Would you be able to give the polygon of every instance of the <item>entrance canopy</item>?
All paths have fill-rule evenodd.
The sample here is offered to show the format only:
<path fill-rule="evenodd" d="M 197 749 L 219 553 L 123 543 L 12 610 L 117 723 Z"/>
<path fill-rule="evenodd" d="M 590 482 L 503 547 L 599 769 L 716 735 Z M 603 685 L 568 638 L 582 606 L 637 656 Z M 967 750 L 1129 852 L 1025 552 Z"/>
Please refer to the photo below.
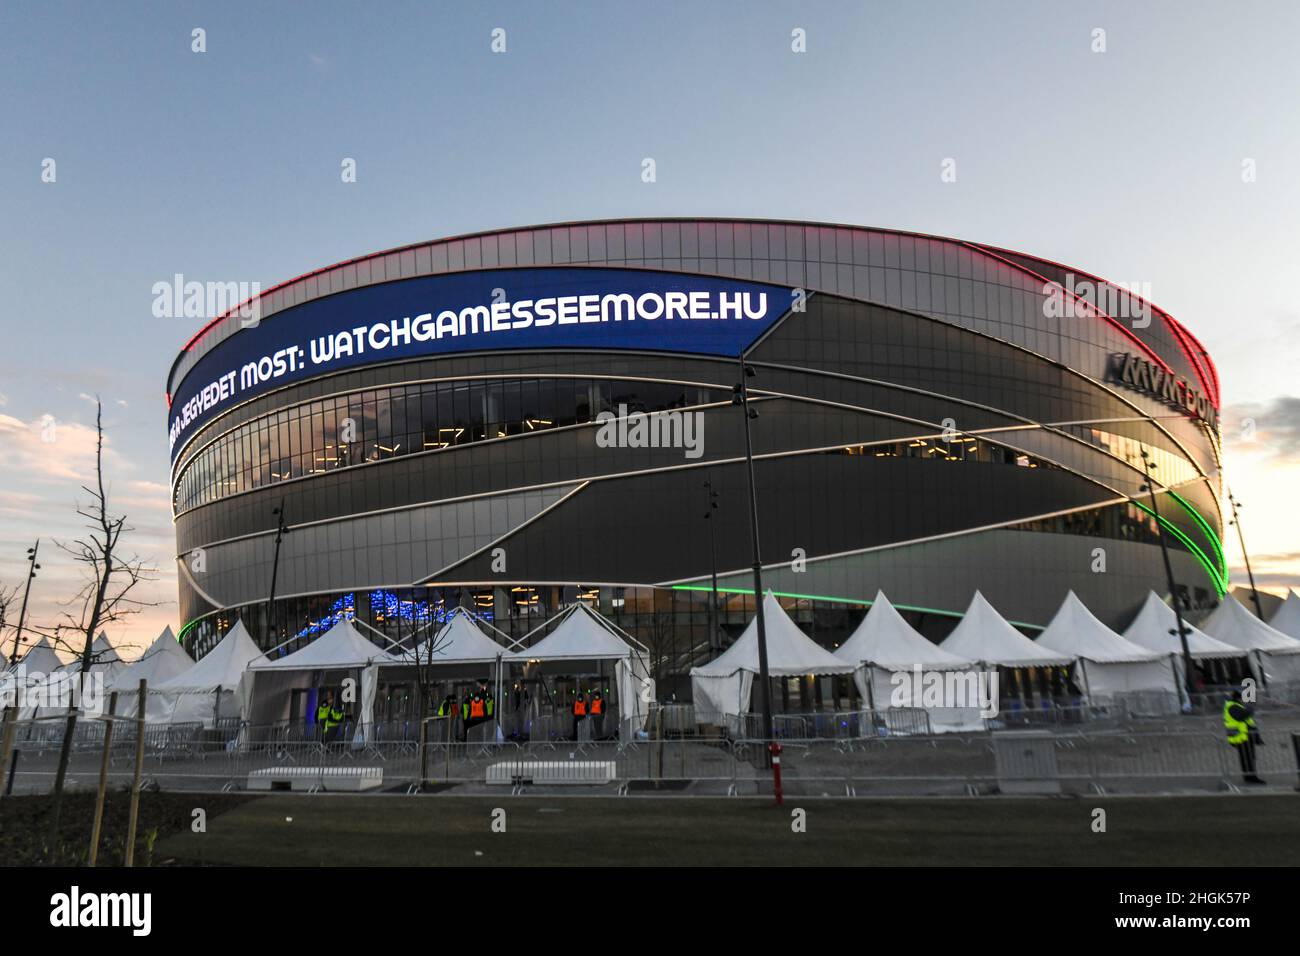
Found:
<path fill-rule="evenodd" d="M 530 662 L 538 661 L 589 660 L 622 660 L 631 656 L 640 648 L 635 648 L 619 634 L 597 613 L 579 601 L 571 609 L 550 634 L 531 647 L 517 649 L 517 659 Z"/>
<path fill-rule="evenodd" d="M 1008 667 L 1049 666 L 1067 666 L 1074 660 L 1074 656 L 1040 646 L 1012 627 L 977 590 L 962 620 L 940 646 L 945 651 L 972 661 Z"/>
<path fill-rule="evenodd" d="M 364 668 L 373 663 L 391 661 L 391 656 L 361 634 L 347 617 L 332 626 L 326 633 L 303 648 L 278 659 L 269 659 L 264 656 L 251 664 L 249 669 L 254 671 L 333 670 Z"/>
<path fill-rule="evenodd" d="M 1182 655 L 1182 644 L 1176 632 L 1177 625 L 1175 611 L 1154 592 L 1150 592 L 1137 616 L 1123 634 L 1127 640 L 1144 648 L 1166 654 Z M 1215 659 L 1220 658 L 1239 658 L 1245 656 L 1245 652 L 1213 638 L 1183 620 L 1188 632 L 1187 637 L 1188 649 L 1193 658 Z"/>
<path fill-rule="evenodd" d="M 494 663 L 499 659 L 507 663 L 518 660 L 519 656 L 487 635 L 468 612 L 459 608 L 454 610 L 434 636 L 412 647 L 390 654 L 384 664 L 429 665 Z"/>

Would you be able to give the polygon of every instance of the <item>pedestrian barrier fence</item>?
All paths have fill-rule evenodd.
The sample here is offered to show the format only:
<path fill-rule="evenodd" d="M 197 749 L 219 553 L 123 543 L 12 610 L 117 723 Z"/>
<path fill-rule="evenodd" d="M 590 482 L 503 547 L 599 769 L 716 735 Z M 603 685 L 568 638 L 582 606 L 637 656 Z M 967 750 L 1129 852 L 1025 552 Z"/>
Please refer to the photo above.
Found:
<path fill-rule="evenodd" d="M 451 785 L 575 783 L 693 787 L 703 792 L 757 793 L 770 785 L 767 744 L 749 714 L 729 729 L 716 725 L 706 734 L 694 714 L 676 723 L 676 733 L 648 731 L 618 739 L 564 739 L 556 730 L 573 732 L 562 713 L 532 718 L 529 739 L 508 739 L 488 722 L 460 741 L 446 720 L 428 720 L 422 732 L 391 724 L 392 738 L 373 737 L 358 744 L 352 726 L 333 740 L 307 739 L 291 725 L 146 725 L 143 739 L 145 776 L 164 789 L 235 789 L 283 785 L 332 790 L 355 778 L 367 788 L 414 789 L 421 783 Z M 993 792 L 1018 775 L 999 763 L 999 748 L 1016 737 L 1004 730 L 932 734 L 918 716 L 899 711 L 809 715 L 780 721 L 781 736 L 783 780 L 792 793 L 938 793 Z M 1031 776 L 1055 781 L 1066 792 L 1245 786 L 1238 752 L 1227 745 L 1216 717 L 1179 716 L 1165 729 L 1064 723 L 1030 729 L 1052 754 Z M 17 792 L 48 790 L 58 765 L 61 737 L 49 733 L 63 722 L 25 721 L 16 724 Z M 1257 772 L 1274 785 L 1295 786 L 1300 772 L 1284 723 L 1292 718 L 1279 711 L 1262 727 L 1267 744 L 1256 748 Z M 103 721 L 79 721 L 67 768 L 70 786 L 85 789 L 96 787 L 103 750 Z M 132 721 L 116 722 L 109 752 L 109 782 L 114 788 L 129 784 L 135 767 L 136 731 Z"/>

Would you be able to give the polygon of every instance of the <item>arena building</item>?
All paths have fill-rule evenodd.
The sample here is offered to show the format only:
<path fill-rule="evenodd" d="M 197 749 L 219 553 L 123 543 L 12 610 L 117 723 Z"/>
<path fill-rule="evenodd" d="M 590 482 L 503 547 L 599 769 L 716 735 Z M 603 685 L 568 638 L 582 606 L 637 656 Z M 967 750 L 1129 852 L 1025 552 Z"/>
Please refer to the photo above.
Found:
<path fill-rule="evenodd" d="M 1149 590 L 1168 591 L 1140 454 L 1149 453 L 1179 592 L 1190 607 L 1213 605 L 1228 585 L 1221 539 L 1217 373 L 1203 347 L 1174 318 L 1134 292 L 1067 266 L 978 243 L 879 229 L 795 222 L 673 219 L 573 223 L 496 231 L 427 242 L 330 266 L 275 287 L 209 324 L 179 353 L 167 381 L 183 644 L 199 657 L 240 617 L 263 647 L 302 644 L 348 613 L 400 640 L 460 603 L 477 609 L 513 636 L 528 632 L 567 603 L 585 599 L 655 650 L 661 688 L 716 653 L 752 616 L 752 578 L 743 415 L 731 401 L 743 354 L 752 368 L 753 436 L 764 580 L 814 638 L 831 647 L 850 633 L 879 589 L 932 638 L 949 630 L 977 590 L 1032 636 L 1072 588 L 1107 625 L 1124 627 Z M 287 531 L 275 551 L 280 507 Z M 711 628 L 714 573 L 720 602 Z"/>

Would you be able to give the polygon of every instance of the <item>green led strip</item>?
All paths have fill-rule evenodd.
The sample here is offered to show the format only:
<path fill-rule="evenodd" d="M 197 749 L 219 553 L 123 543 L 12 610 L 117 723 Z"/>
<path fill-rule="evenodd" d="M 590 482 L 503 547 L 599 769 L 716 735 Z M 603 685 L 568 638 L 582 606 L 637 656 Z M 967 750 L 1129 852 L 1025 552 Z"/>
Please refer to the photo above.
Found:
<path fill-rule="evenodd" d="M 1193 505 L 1172 489 L 1167 489 L 1169 494 L 1192 516 L 1215 550 L 1221 576 L 1226 584 L 1228 577 L 1228 570 L 1225 553 L 1220 539 L 1205 519 Z"/>
<path fill-rule="evenodd" d="M 210 615 L 202 615 L 186 624 L 181 628 L 180 632 L 177 636 L 178 643 L 182 642 L 186 634 L 203 620 L 203 618 Z"/>
<path fill-rule="evenodd" d="M 838 597 L 787 592 L 779 592 L 772 590 L 772 595 L 779 597 L 871 606 L 875 601 L 859 598 Z M 898 609 L 958 618 L 965 617 L 965 612 L 953 611 L 905 604 L 892 604 Z M 671 590 L 709 592 L 713 590 L 709 585 L 672 585 Z M 755 594 L 752 589 L 718 586 L 718 593 L 739 594 L 749 596 Z M 1045 625 L 1030 624 L 1025 622 L 1007 621 L 1014 626 L 1043 630 Z"/>
<path fill-rule="evenodd" d="M 1219 573 L 1201 549 L 1179 529 L 1166 519 L 1158 516 L 1148 507 L 1134 500 L 1134 504 L 1146 513 L 1157 518 L 1161 526 L 1178 538 L 1201 564 L 1209 577 L 1216 590 L 1218 596 L 1223 597 L 1227 590 L 1227 580 L 1226 575 L 1221 578 Z"/>

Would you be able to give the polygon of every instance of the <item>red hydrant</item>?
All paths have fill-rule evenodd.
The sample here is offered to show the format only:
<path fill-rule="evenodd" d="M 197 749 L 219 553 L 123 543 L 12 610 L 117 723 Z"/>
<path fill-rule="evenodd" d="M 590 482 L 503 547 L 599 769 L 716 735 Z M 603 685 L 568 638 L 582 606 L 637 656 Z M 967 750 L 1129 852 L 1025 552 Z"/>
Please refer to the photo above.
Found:
<path fill-rule="evenodd" d="M 778 806 L 783 805 L 783 800 L 781 778 L 781 765 L 780 761 L 781 747 L 779 743 L 772 741 L 769 745 L 769 750 L 773 774 L 775 801 Z"/>

